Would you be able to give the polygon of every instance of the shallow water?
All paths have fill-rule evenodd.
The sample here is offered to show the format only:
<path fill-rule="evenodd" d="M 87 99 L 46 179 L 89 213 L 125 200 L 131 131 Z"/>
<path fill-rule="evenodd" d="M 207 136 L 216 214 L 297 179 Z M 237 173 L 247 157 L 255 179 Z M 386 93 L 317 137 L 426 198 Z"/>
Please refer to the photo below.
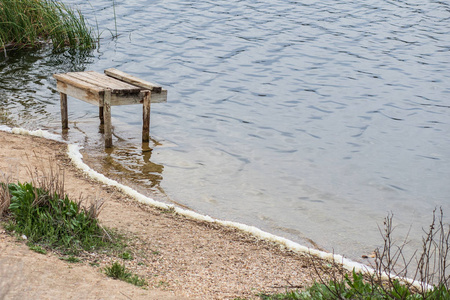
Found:
<path fill-rule="evenodd" d="M 86 161 L 97 170 L 122 181 L 147 194 L 156 193 L 158 199 L 178 204 L 217 218 L 242 222 L 308 245 L 343 254 L 355 259 L 370 252 L 381 243 L 377 226 L 390 211 L 394 213 L 398 234 L 403 234 L 411 227 L 411 247 L 418 246 L 422 230 L 430 221 L 433 208 L 441 205 L 448 214 L 450 207 L 450 123 L 449 119 L 450 97 L 450 4 L 437 1 L 370 1 L 365 3 L 342 1 L 210 1 L 116 1 L 118 38 L 110 38 L 115 29 L 112 1 L 79 4 L 79 0 L 64 2 L 78 5 L 92 25 L 98 24 L 102 37 L 99 50 L 81 53 L 53 53 L 49 50 L 18 53 L 1 62 L 0 122 L 7 125 L 46 129 L 60 134 L 59 98 L 51 74 L 60 72 L 94 70 L 99 72 L 112 67 L 160 84 L 169 91 L 168 103 L 152 105 L 151 124 L 152 142 L 146 146 L 140 143 L 141 110 L 139 106 L 113 107 L 114 149 L 104 152 L 96 108 L 77 100 L 69 99 L 69 132 L 64 138 L 84 145 Z"/>

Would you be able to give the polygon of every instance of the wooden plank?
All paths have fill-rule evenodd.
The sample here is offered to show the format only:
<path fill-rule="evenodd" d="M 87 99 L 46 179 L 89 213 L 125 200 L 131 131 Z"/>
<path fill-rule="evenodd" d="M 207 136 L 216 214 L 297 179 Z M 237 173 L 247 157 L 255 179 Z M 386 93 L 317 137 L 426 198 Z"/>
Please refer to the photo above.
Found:
<path fill-rule="evenodd" d="M 153 83 L 146 81 L 134 76 L 121 71 L 114 68 L 109 68 L 104 71 L 106 75 L 120 80 L 131 84 L 136 86 L 150 90 L 153 93 L 159 93 L 163 90 L 162 89 L 161 87 Z"/>
<path fill-rule="evenodd" d="M 86 82 L 95 85 L 104 90 L 106 88 L 110 88 L 113 93 L 138 93 L 140 88 L 130 85 L 125 85 L 117 80 L 113 81 L 105 80 L 109 77 L 101 74 L 96 75 L 89 72 L 79 72 L 77 73 L 71 73 L 70 75 L 78 80 Z"/>
<path fill-rule="evenodd" d="M 167 90 L 162 88 L 161 93 L 153 93 L 152 91 L 151 102 L 152 103 L 163 103 L 167 102 Z"/>
<path fill-rule="evenodd" d="M 142 142 L 149 142 L 150 126 L 150 118 L 151 96 L 152 92 L 150 91 L 146 91 L 143 102 L 143 121 L 142 138 Z"/>
<path fill-rule="evenodd" d="M 63 93 L 67 95 L 81 100 L 94 105 L 99 106 L 100 106 L 100 101 L 103 97 L 103 92 L 101 96 L 99 93 L 98 93 L 73 86 L 60 81 L 57 81 L 57 90 L 61 93 Z"/>
<path fill-rule="evenodd" d="M 160 94 L 156 93 L 155 95 L 152 91 L 152 98 L 151 103 L 162 103 L 167 102 L 167 90 L 163 89 Z M 146 91 L 142 91 L 142 93 L 144 92 Z M 142 104 L 142 101 L 141 102 Z"/>
<path fill-rule="evenodd" d="M 71 72 L 66 74 L 75 80 L 80 81 L 97 86 L 99 88 L 102 90 L 103 90 L 108 86 L 104 86 L 101 82 L 98 82 L 89 78 L 85 78 L 87 77 L 82 74 L 86 72 Z"/>
<path fill-rule="evenodd" d="M 112 94 L 111 102 L 111 106 L 125 105 L 138 104 L 142 104 L 145 95 L 145 91 L 141 91 L 141 93 L 136 95 L 134 94 L 122 95 Z M 167 102 L 167 92 L 168 91 L 164 90 L 159 94 L 153 94 L 152 92 L 151 103 L 160 103 Z"/>
<path fill-rule="evenodd" d="M 138 93 L 142 89 L 127 83 L 107 76 L 93 71 L 89 71 L 87 72 L 81 72 L 67 73 L 71 76 L 84 81 L 98 86 L 102 88 L 109 88 L 112 90 L 112 94 L 117 93 Z"/>
<path fill-rule="evenodd" d="M 111 118 L 111 105 L 110 107 L 111 99 L 111 89 L 107 89 L 106 88 L 103 102 L 104 116 L 104 128 L 105 144 L 105 148 L 111 148 L 112 146 L 112 139 Z"/>
<path fill-rule="evenodd" d="M 111 106 L 129 105 L 138 104 L 143 104 L 143 100 L 145 95 L 145 91 L 142 91 L 138 94 L 132 94 L 122 95 L 112 94 L 111 97 Z M 152 92 L 151 103 L 156 103 L 167 102 L 167 93 L 166 91 L 165 93 L 163 89 L 163 93 L 154 95 Z"/>
<path fill-rule="evenodd" d="M 62 129 L 68 129 L 68 114 L 67 99 L 67 95 L 63 93 L 60 93 L 60 105 L 61 113 Z"/>
<path fill-rule="evenodd" d="M 104 92 L 96 93 L 73 86 L 57 80 L 57 90 L 67 95 L 78 99 L 97 106 L 102 106 L 101 100 L 103 97 Z M 120 95 L 116 94 L 111 94 L 111 106 L 141 104 L 143 103 L 144 92 L 142 91 L 141 93 L 137 94 Z M 153 103 L 160 103 L 167 102 L 167 90 L 163 89 L 160 94 L 152 94 L 151 101 Z"/>
<path fill-rule="evenodd" d="M 103 93 L 104 89 L 96 85 L 91 84 L 85 81 L 75 78 L 68 73 L 66 74 L 54 74 L 53 77 L 58 80 L 56 81 L 58 82 L 62 82 L 75 87 L 82 89 L 87 90 L 93 93 L 98 93 L 96 94 Z"/>
<path fill-rule="evenodd" d="M 142 93 L 138 93 L 140 94 L 127 94 L 123 95 L 113 94 L 111 96 L 111 106 L 127 105 L 138 104 L 142 104 L 143 102 L 143 97 Z"/>

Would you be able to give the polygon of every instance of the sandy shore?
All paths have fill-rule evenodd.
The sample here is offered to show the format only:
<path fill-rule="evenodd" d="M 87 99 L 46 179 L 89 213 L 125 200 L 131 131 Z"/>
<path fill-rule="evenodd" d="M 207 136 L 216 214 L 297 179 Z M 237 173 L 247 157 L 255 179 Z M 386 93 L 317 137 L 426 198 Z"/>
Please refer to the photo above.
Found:
<path fill-rule="evenodd" d="M 31 251 L 23 242 L 9 236 L 0 227 L 0 299 L 188 299 L 233 299 L 239 297 L 257 300 L 256 294 L 262 292 L 283 292 L 288 288 L 299 288 L 310 285 L 316 276 L 311 265 L 311 259 L 304 255 L 285 250 L 273 243 L 261 240 L 238 230 L 210 223 L 192 220 L 169 211 L 165 211 L 141 204 L 116 189 L 90 179 L 74 166 L 68 157 L 66 144 L 42 138 L 12 134 L 0 131 L 0 176 L 9 176 L 11 181 L 30 181 L 28 169 L 34 170 L 47 167 L 51 160 L 64 168 L 66 190 L 72 199 L 77 199 L 81 196 L 101 198 L 106 203 L 100 217 L 102 225 L 116 228 L 130 236 L 135 236 L 136 259 L 124 262 L 126 266 L 147 279 L 149 287 L 144 289 L 109 278 L 101 272 L 102 268 L 112 262 L 110 257 L 95 257 L 96 266 L 89 264 L 94 258 L 87 258 L 80 263 L 72 264 L 59 259 L 54 253 L 44 255 Z M 319 264 L 324 263 L 316 257 L 315 262 Z"/>

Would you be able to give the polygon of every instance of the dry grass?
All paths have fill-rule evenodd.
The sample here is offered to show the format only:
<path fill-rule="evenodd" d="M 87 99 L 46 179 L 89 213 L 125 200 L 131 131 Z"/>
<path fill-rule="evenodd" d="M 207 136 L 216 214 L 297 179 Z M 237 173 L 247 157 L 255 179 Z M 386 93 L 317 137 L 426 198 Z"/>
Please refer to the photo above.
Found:
<path fill-rule="evenodd" d="M 10 204 L 11 198 L 8 187 L 8 185 L 10 182 L 10 176 L 0 171 L 0 217 L 4 215 L 4 214 L 8 209 Z"/>
<path fill-rule="evenodd" d="M 65 173 L 64 168 L 56 163 L 55 161 L 49 160 L 46 165 L 42 160 L 40 165 L 32 167 L 28 164 L 27 171 L 31 183 L 35 188 L 45 190 L 51 195 L 58 195 L 63 199 L 70 196 L 66 194 L 65 185 Z M 84 195 L 80 193 L 79 199 L 75 201 L 79 207 L 81 207 L 85 214 L 92 219 L 97 219 L 102 209 L 105 202 L 96 195 Z M 34 154 L 36 158 L 38 156 Z"/>
<path fill-rule="evenodd" d="M 427 231 L 424 228 L 424 235 L 422 238 L 422 249 L 420 249 L 410 257 L 406 257 L 403 250 L 407 243 L 408 238 L 406 237 L 401 244 L 396 244 L 393 235 L 395 229 L 392 224 L 393 214 L 389 215 L 385 218 L 383 231 L 381 230 L 383 241 L 383 246 L 375 251 L 375 265 L 374 267 L 377 281 L 381 281 L 387 274 L 389 285 L 398 278 L 410 278 L 419 283 L 419 287 L 411 282 L 405 282 L 406 285 L 422 294 L 426 293 L 430 286 L 442 286 L 446 288 L 450 288 L 450 276 L 449 272 L 450 266 L 450 224 L 444 223 L 444 213 L 442 207 L 433 211 L 431 222 Z"/>

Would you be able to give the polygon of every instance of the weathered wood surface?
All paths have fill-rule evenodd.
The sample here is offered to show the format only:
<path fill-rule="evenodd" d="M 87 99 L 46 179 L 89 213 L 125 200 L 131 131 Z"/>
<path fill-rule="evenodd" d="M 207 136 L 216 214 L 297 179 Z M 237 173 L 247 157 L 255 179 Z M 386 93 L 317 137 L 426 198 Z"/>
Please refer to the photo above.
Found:
<path fill-rule="evenodd" d="M 152 91 L 151 102 L 152 103 L 163 103 L 167 102 L 167 94 L 168 94 L 167 90 L 163 89 L 162 89 L 161 93 L 153 93 Z"/>
<path fill-rule="evenodd" d="M 106 75 L 139 87 L 144 88 L 153 92 L 154 93 L 161 93 L 162 89 L 162 87 L 150 82 L 146 81 L 134 76 L 121 71 L 114 68 L 110 68 L 103 71 Z"/>
<path fill-rule="evenodd" d="M 62 129 L 68 129 L 68 114 L 67 99 L 67 95 L 63 93 L 60 93 L 60 103 L 61 115 Z"/>
<path fill-rule="evenodd" d="M 110 106 L 111 100 L 111 89 L 107 88 L 105 92 L 103 103 L 104 124 L 105 147 L 106 148 L 111 148 L 112 146 L 112 138 L 111 117 L 111 104 Z"/>
<path fill-rule="evenodd" d="M 107 88 L 111 89 L 111 94 L 126 94 L 139 93 L 142 88 L 138 87 L 116 79 L 110 77 L 93 71 L 87 71 L 85 72 L 79 72 L 67 73 L 66 75 L 88 83 L 96 85 L 103 89 Z"/>
<path fill-rule="evenodd" d="M 91 104 L 98 106 L 100 106 L 100 103 L 104 93 L 103 91 L 100 95 L 100 92 L 86 89 L 73 85 L 72 84 L 60 81 L 57 81 L 57 90 L 61 93 L 63 93 L 67 95 L 84 101 Z"/>
<path fill-rule="evenodd" d="M 71 73 L 66 73 L 68 74 L 54 74 L 53 77 L 59 82 L 63 82 L 69 85 L 71 85 L 78 88 L 84 89 L 96 94 L 102 93 L 104 92 L 104 88 L 98 86 L 91 83 L 84 81 L 86 80 L 81 80 L 70 75 L 67 75 Z"/>
<path fill-rule="evenodd" d="M 142 140 L 143 142 L 147 142 L 149 141 L 150 127 L 150 116 L 151 104 L 150 106 L 151 100 L 152 92 L 148 91 L 145 94 L 143 104 L 143 121 Z"/>
<path fill-rule="evenodd" d="M 58 91 L 70 96 L 101 107 L 105 89 L 110 87 L 111 91 L 111 106 L 137 104 L 142 104 L 143 102 L 145 88 L 133 85 L 105 75 L 92 71 L 88 71 L 86 72 L 71 72 L 64 74 L 53 74 L 54 78 L 57 79 L 57 87 Z M 159 93 L 152 94 L 152 103 L 158 103 L 167 102 L 167 90 L 161 89 Z"/>

